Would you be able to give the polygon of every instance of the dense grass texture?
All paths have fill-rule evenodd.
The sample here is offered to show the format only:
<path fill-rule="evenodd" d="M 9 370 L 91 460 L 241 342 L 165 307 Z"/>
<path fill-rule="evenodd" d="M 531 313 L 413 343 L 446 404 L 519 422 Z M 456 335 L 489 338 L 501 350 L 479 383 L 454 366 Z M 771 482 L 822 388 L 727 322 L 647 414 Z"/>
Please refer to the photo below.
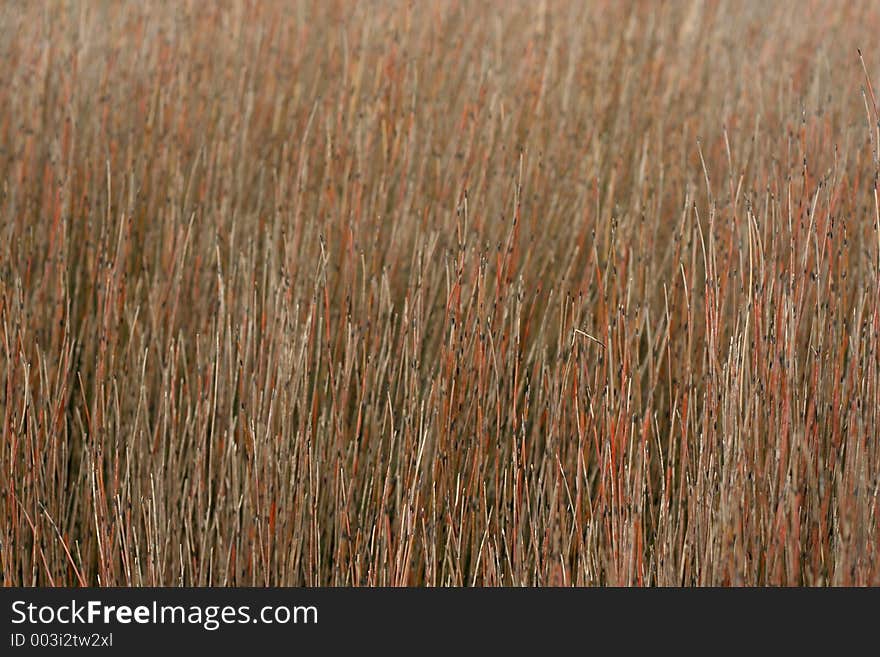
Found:
<path fill-rule="evenodd" d="M 0 9 L 0 569 L 5 585 L 880 585 L 880 177 L 878 103 L 880 4 L 874 1 L 820 2 L 304 1 L 114 2 L 3 2 Z"/>

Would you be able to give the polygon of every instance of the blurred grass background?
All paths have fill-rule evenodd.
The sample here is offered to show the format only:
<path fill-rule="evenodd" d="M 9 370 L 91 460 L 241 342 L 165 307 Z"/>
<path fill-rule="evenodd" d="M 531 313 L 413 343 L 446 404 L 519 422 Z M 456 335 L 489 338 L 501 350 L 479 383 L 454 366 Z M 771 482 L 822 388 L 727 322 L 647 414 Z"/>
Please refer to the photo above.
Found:
<path fill-rule="evenodd" d="M 390 2 L 9 2 L 0 9 L 0 545 L 0 571 L 5 585 L 878 585 L 880 242 L 877 83 L 880 6 L 873 2 Z"/>

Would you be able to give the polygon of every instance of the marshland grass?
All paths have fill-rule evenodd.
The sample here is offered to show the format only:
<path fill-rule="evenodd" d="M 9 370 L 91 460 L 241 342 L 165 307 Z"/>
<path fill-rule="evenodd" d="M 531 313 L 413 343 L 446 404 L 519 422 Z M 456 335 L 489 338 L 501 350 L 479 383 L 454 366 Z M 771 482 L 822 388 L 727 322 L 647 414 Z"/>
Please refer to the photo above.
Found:
<path fill-rule="evenodd" d="M 0 9 L 0 571 L 7 585 L 880 585 L 880 240 L 878 103 L 880 8 L 875 2 L 314 2 L 5 2 Z"/>

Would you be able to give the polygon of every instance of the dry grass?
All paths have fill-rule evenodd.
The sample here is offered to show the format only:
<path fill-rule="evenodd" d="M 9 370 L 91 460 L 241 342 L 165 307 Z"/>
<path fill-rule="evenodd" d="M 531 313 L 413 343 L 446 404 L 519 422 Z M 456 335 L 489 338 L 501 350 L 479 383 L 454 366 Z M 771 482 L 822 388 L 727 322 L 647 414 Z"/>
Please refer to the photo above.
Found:
<path fill-rule="evenodd" d="M 876 2 L 376 2 L 11 2 L 0 7 L 0 509 L 0 571 L 6 585 L 612 585 L 880 584 L 880 235 L 877 85 L 880 9 Z"/>

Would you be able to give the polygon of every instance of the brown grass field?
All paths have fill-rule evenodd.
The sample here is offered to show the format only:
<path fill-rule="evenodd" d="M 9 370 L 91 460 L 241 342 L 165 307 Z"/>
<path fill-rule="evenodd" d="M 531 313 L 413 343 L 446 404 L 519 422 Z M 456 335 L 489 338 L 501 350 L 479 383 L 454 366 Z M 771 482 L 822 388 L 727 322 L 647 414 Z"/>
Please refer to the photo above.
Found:
<path fill-rule="evenodd" d="M 0 2 L 0 571 L 4 585 L 444 586 L 549 585 L 880 585 L 880 46 L 880 2 L 379 1 L 67 2 Z"/>

